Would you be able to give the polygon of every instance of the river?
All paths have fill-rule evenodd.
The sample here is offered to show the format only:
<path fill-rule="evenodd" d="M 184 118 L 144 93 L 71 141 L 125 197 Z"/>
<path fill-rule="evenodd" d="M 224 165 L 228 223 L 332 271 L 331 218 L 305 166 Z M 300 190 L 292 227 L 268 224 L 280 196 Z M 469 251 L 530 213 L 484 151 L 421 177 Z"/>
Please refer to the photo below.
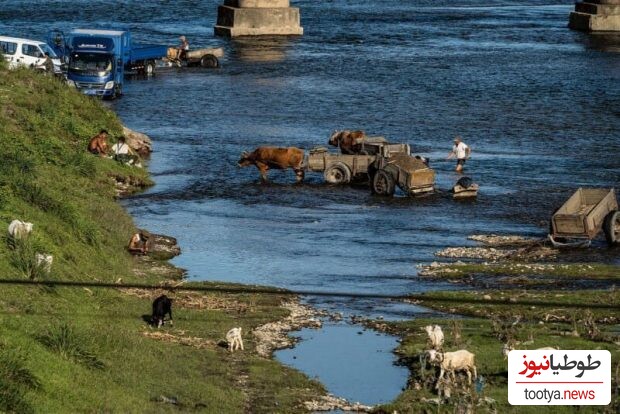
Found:
<path fill-rule="evenodd" d="M 490 232 L 544 236 L 549 215 L 578 186 L 620 187 L 620 35 L 588 35 L 566 29 L 573 1 L 451 0 L 372 1 L 368 0 L 297 1 L 306 35 L 300 38 L 230 41 L 212 38 L 217 3 L 211 0 L 166 2 L 57 0 L 36 2 L 5 0 L 0 11 L 0 33 L 43 39 L 48 28 L 109 27 L 110 22 L 132 28 L 134 40 L 175 44 L 180 33 L 186 35 L 193 46 L 220 45 L 227 49 L 221 70 L 173 72 L 126 83 L 124 97 L 110 104 L 129 127 L 148 133 L 156 143 L 150 166 L 157 186 L 124 202 L 140 226 L 177 237 L 184 253 L 173 262 L 187 269 L 191 279 L 263 284 L 295 289 L 394 294 L 440 289 L 446 286 L 418 280 L 415 265 L 435 260 L 434 252 L 443 247 L 465 245 L 469 234 Z M 374 197 L 364 188 L 326 186 L 320 174 L 308 174 L 305 184 L 295 186 L 293 173 L 272 171 L 270 185 L 260 185 L 255 168 L 240 169 L 235 165 L 240 153 L 264 144 L 310 148 L 324 144 L 333 129 L 359 129 L 411 145 L 414 151 L 430 157 L 440 189 L 448 190 L 456 180 L 453 163 L 443 161 L 457 133 L 474 151 L 465 171 L 482 186 L 477 202 L 455 203 L 446 193 L 420 200 L 399 196 L 391 200 Z M 347 313 L 378 314 L 393 318 L 413 316 L 419 310 L 378 301 L 344 300 L 329 303 L 330 308 Z M 618 262 L 618 257 L 596 244 L 591 254 L 604 261 Z M 369 395 L 367 402 L 383 401 L 389 397 Z"/>

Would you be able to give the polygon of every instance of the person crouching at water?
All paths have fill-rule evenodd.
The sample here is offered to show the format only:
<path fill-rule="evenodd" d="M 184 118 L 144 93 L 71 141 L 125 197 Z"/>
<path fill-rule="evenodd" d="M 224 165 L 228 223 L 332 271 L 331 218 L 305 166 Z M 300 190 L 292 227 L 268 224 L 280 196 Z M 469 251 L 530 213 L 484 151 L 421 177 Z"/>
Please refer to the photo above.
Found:
<path fill-rule="evenodd" d="M 126 142 L 125 137 L 121 136 L 118 140 L 118 142 L 112 146 L 112 156 L 117 162 L 133 165 L 138 161 L 138 158 L 133 152 Z"/>
<path fill-rule="evenodd" d="M 107 156 L 108 148 L 107 140 L 108 136 L 108 131 L 102 128 L 101 132 L 90 139 L 88 146 L 88 151 L 96 155 L 103 157 Z"/>
<path fill-rule="evenodd" d="M 461 173 L 463 170 L 466 160 L 470 158 L 471 153 L 471 149 L 462 141 L 460 136 L 456 136 L 454 140 L 454 145 L 452 150 L 446 159 L 448 160 L 455 157 L 457 158 L 457 163 L 455 171 Z"/>
<path fill-rule="evenodd" d="M 133 234 L 129 241 L 127 249 L 131 254 L 138 255 L 144 255 L 148 254 L 149 246 L 150 233 L 146 231 L 142 230 L 137 233 Z"/>

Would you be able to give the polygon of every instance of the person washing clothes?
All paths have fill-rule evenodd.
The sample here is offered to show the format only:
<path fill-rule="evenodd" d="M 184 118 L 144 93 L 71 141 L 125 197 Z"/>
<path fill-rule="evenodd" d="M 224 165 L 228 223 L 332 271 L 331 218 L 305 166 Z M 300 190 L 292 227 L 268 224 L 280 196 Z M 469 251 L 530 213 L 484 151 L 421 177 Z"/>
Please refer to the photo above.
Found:
<path fill-rule="evenodd" d="M 135 165 L 139 160 L 137 156 L 133 152 L 127 143 L 125 137 L 120 136 L 117 143 L 112 146 L 111 150 L 112 156 L 116 161 L 127 164 L 131 165 Z"/>

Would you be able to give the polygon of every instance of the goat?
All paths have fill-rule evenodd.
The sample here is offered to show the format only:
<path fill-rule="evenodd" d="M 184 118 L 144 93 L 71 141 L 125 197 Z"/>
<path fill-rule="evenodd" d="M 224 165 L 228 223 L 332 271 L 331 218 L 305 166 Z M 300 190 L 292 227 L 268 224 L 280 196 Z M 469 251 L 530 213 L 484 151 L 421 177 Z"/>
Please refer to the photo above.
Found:
<path fill-rule="evenodd" d="M 241 326 L 236 328 L 233 328 L 228 331 L 226 335 L 226 339 L 228 344 L 228 349 L 232 352 L 239 349 L 244 350 L 244 347 L 242 337 L 242 330 Z"/>
<path fill-rule="evenodd" d="M 10 223 L 8 227 L 8 231 L 9 235 L 15 239 L 21 239 L 27 236 L 31 232 L 33 228 L 33 224 L 16 219 Z"/>
<path fill-rule="evenodd" d="M 47 274 L 51 273 L 51 268 L 53 261 L 53 256 L 48 254 L 35 253 L 35 259 L 37 267 L 39 267 Z"/>
<path fill-rule="evenodd" d="M 442 353 L 435 350 L 427 350 L 429 360 L 432 364 L 435 360 L 439 363 L 440 371 L 436 388 L 439 388 L 439 382 L 443 377 L 444 373 L 447 372 L 452 375 L 453 382 L 455 379 L 455 371 L 466 371 L 468 378 L 468 383 L 471 384 L 472 380 L 472 370 L 473 372 L 473 378 L 477 379 L 477 371 L 475 365 L 475 355 L 467 350 L 462 350 Z"/>
<path fill-rule="evenodd" d="M 428 339 L 432 349 L 437 350 L 441 349 L 443 345 L 444 341 L 444 335 L 442 330 L 439 325 L 429 325 L 424 328 L 428 336 Z"/>

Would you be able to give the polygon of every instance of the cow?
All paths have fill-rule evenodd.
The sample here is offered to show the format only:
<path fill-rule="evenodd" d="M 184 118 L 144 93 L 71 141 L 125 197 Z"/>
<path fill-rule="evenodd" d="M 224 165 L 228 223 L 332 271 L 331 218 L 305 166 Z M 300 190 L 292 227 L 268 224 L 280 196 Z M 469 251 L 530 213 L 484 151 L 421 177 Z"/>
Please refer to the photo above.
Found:
<path fill-rule="evenodd" d="M 11 237 L 15 239 L 20 239 L 24 238 L 30 234 L 33 228 L 33 224 L 16 219 L 9 224 L 8 228 L 8 232 Z"/>
<path fill-rule="evenodd" d="M 244 350 L 244 346 L 242 338 L 242 330 L 241 326 L 236 328 L 233 328 L 228 331 L 226 335 L 226 339 L 228 346 L 229 351 L 232 352 L 239 349 Z"/>
<path fill-rule="evenodd" d="M 103 129 L 100 131 L 101 132 L 90 139 L 88 146 L 88 151 L 93 154 L 98 155 L 102 157 L 106 157 L 108 150 L 108 144 L 107 142 L 108 134 L 107 130 Z"/>
<path fill-rule="evenodd" d="M 170 324 L 173 325 L 172 316 L 172 300 L 165 295 L 162 295 L 155 299 L 152 305 L 152 310 L 151 323 L 159 328 L 164 325 L 165 319 L 165 315 L 168 314 L 170 318 Z"/>
<path fill-rule="evenodd" d="M 263 146 L 256 148 L 252 153 L 243 152 L 238 162 L 238 167 L 246 167 L 251 165 L 255 165 L 259 171 L 262 181 L 267 182 L 267 173 L 270 168 L 275 169 L 285 169 L 289 168 L 293 169 L 296 175 L 296 180 L 298 183 L 303 181 L 304 177 L 304 157 L 305 155 L 303 150 L 295 147 L 277 147 Z"/>
<path fill-rule="evenodd" d="M 365 132 L 361 130 L 352 131 L 348 130 L 343 130 L 341 131 L 334 131 L 328 140 L 328 144 L 340 148 L 342 154 L 359 154 L 359 146 L 358 141 L 365 137 Z"/>

